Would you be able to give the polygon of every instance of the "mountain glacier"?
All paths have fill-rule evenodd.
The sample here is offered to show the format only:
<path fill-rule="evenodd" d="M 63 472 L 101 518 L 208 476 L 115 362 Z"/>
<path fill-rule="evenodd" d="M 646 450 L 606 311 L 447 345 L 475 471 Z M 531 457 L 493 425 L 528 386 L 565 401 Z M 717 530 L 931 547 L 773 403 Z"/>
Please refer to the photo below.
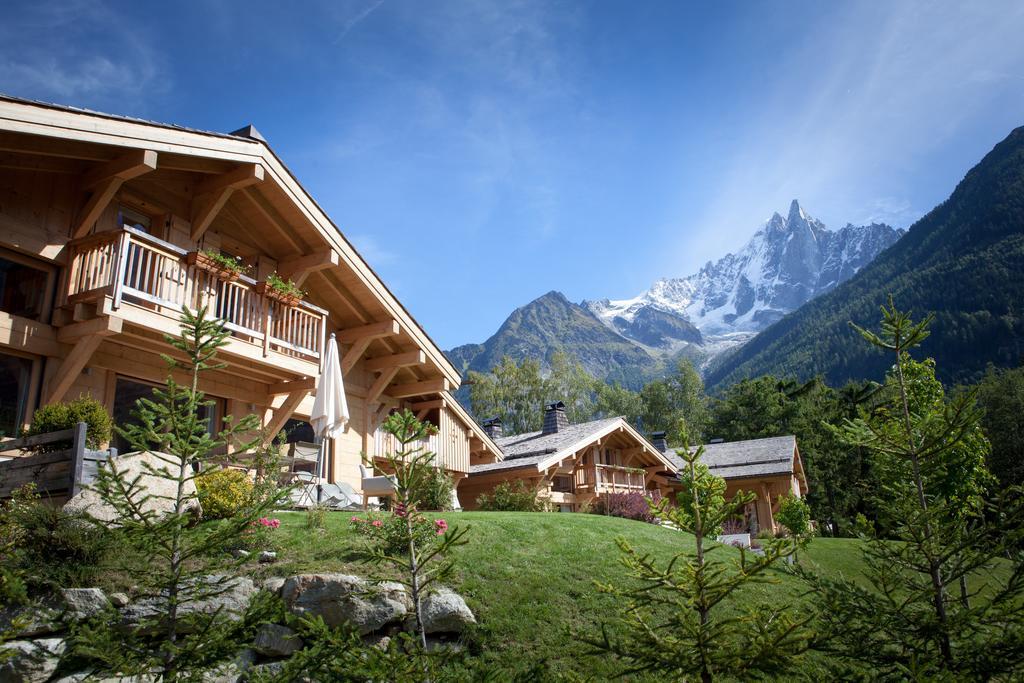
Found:
<path fill-rule="evenodd" d="M 811 299 L 845 281 L 906 232 L 881 223 L 859 226 L 850 224 L 834 232 L 808 214 L 794 199 L 786 216 L 775 213 L 740 250 L 708 263 L 696 273 L 686 277 L 660 279 L 648 290 L 631 299 L 586 301 L 582 304 L 610 329 L 656 353 L 676 352 L 690 347 L 706 360 L 741 343 Z"/>

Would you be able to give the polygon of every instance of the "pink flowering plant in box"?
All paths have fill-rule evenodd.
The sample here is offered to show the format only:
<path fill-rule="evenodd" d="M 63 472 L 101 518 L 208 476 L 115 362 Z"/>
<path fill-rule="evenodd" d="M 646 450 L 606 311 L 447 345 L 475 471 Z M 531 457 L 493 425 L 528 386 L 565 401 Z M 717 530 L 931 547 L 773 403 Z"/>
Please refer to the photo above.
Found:
<path fill-rule="evenodd" d="M 352 516 L 350 523 L 357 533 L 370 541 L 364 551 L 364 560 L 399 572 L 399 579 L 408 589 L 414 606 L 417 646 L 426 652 L 426 634 L 423 624 L 421 602 L 429 587 L 450 578 L 454 565 L 448 554 L 454 547 L 465 544 L 466 529 L 451 527 L 445 519 L 429 519 L 418 509 L 428 492 L 434 466 L 434 454 L 421 446 L 426 437 L 437 431 L 433 425 L 419 421 L 409 410 L 390 414 L 381 428 L 392 436 L 398 445 L 397 452 L 385 456 L 395 482 L 395 497 L 391 512 Z M 430 679 L 429 672 L 424 669 L 424 679 Z M 378 579 L 394 579 L 387 574 Z"/>

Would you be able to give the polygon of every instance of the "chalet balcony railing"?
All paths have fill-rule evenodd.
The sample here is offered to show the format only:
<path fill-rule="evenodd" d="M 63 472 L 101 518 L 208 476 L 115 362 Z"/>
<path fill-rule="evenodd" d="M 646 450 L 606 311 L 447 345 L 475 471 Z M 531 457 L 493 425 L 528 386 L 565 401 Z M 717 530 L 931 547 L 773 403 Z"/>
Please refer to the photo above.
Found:
<path fill-rule="evenodd" d="M 646 489 L 645 474 L 632 468 L 605 464 L 596 464 L 582 467 L 576 471 L 576 488 L 581 489 L 589 489 L 596 493 L 615 492 L 620 493 L 637 491 L 641 492 Z"/>
<path fill-rule="evenodd" d="M 256 291 L 256 281 L 243 275 L 236 281 L 225 281 L 208 271 L 187 263 L 185 250 L 126 225 L 123 230 L 98 233 L 70 243 L 67 287 L 63 302 L 72 304 L 110 294 L 115 310 L 126 302 L 157 310 L 176 318 L 184 305 L 196 310 L 205 305 L 235 337 L 262 347 L 265 355 L 272 351 L 319 361 L 325 341 L 326 311 L 306 302 L 291 306 L 262 295 Z"/>

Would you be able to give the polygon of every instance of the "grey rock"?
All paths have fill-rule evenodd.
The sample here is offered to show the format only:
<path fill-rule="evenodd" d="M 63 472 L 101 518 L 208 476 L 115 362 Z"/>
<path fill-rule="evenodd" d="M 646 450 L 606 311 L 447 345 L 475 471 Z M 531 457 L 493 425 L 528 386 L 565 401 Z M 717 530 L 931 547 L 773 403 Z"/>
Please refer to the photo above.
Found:
<path fill-rule="evenodd" d="M 387 635 L 372 634 L 362 637 L 362 643 L 368 647 L 373 647 L 382 650 L 387 650 L 390 645 L 392 638 Z"/>
<path fill-rule="evenodd" d="M 388 599 L 401 603 L 406 608 L 407 612 L 413 612 L 413 605 L 411 597 L 407 591 L 406 586 L 397 582 L 386 581 L 377 583 L 371 588 L 374 592 Z"/>
<path fill-rule="evenodd" d="M 262 584 L 261 589 L 275 595 L 280 596 L 285 580 L 283 577 L 268 577 Z"/>
<path fill-rule="evenodd" d="M 372 590 L 366 581 L 356 576 L 341 574 L 305 574 L 288 577 L 282 590 L 282 596 L 287 606 L 294 614 L 320 616 L 328 626 L 337 627 L 343 624 L 351 624 L 362 636 L 375 631 L 390 623 L 401 620 L 408 612 L 404 604 Z"/>
<path fill-rule="evenodd" d="M 179 605 L 179 615 L 209 614 L 219 610 L 221 615 L 233 621 L 237 621 L 241 619 L 256 589 L 252 580 L 246 577 L 227 577 L 223 575 L 209 575 L 199 582 L 204 588 L 197 587 L 190 589 L 187 585 L 181 593 L 187 601 Z M 145 598 L 120 609 L 123 626 L 135 628 L 145 624 L 151 632 L 159 628 L 159 619 L 166 611 L 166 600 L 155 598 Z M 203 598 L 198 595 L 203 589 L 214 585 L 222 581 L 222 591 L 215 595 Z M 196 599 L 188 600 L 189 594 L 195 595 Z"/>
<path fill-rule="evenodd" d="M 234 660 L 204 673 L 202 679 L 203 683 L 238 683 L 244 680 L 245 674 L 256 662 L 257 654 L 254 650 L 246 648 L 239 653 Z"/>
<path fill-rule="evenodd" d="M 476 619 L 462 597 L 449 588 L 440 586 L 421 600 L 421 614 L 425 631 L 429 633 L 449 632 L 460 633 L 468 626 L 476 623 Z"/>
<path fill-rule="evenodd" d="M 143 509 L 163 515 L 173 511 L 177 492 L 177 480 L 152 475 L 150 470 L 167 470 L 173 472 L 179 467 L 177 458 L 163 453 L 146 451 L 124 454 L 108 460 L 108 466 L 114 467 L 127 481 L 133 481 L 137 476 L 141 486 L 145 487 L 150 495 L 143 504 Z M 117 524 L 119 513 L 112 507 L 104 503 L 96 491 L 91 488 L 86 488 L 66 502 L 64 509 L 69 512 L 85 513 L 98 520 Z M 188 498 L 186 510 L 197 518 L 202 516 L 202 509 L 197 497 L 194 482 L 190 479 L 184 483 L 184 493 Z"/>
<path fill-rule="evenodd" d="M 246 550 L 242 549 L 231 549 L 231 555 L 237 559 L 244 559 L 250 557 L 250 552 Z"/>
<path fill-rule="evenodd" d="M 254 650 L 262 655 L 270 657 L 284 657 L 289 656 L 302 649 L 304 645 L 302 640 L 293 629 L 276 624 L 262 624 L 257 631 L 253 646 Z"/>
<path fill-rule="evenodd" d="M 61 618 L 63 611 L 54 599 L 50 598 L 38 604 L 19 606 L 10 606 L 0 609 L 0 632 L 12 634 L 15 638 L 25 638 L 51 634 L 60 632 L 64 627 Z"/>
<path fill-rule="evenodd" d="M 119 592 L 115 592 L 110 595 L 109 598 L 110 601 L 113 606 L 119 608 L 127 606 L 130 602 L 129 597 L 125 593 Z"/>
<path fill-rule="evenodd" d="M 48 680 L 56 670 L 67 645 L 62 638 L 46 638 L 33 641 L 25 640 L 11 641 L 0 646 L 5 660 L 0 666 L 0 680 L 4 683 L 42 683 Z"/>
<path fill-rule="evenodd" d="M 270 563 L 276 561 L 277 557 L 277 553 L 273 551 L 262 551 L 260 554 L 258 559 L 260 563 Z"/>
<path fill-rule="evenodd" d="M 110 607 L 110 603 L 103 591 L 98 588 L 66 588 L 61 590 L 61 596 L 66 606 L 69 617 L 76 620 L 87 619 L 100 613 Z"/>

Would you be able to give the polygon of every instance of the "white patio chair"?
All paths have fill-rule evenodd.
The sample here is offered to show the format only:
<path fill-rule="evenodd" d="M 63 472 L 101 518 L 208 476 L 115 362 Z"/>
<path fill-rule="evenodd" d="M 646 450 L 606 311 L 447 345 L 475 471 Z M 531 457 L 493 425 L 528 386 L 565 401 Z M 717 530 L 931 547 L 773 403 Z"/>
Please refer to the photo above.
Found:
<path fill-rule="evenodd" d="M 373 476 L 373 470 L 360 463 L 361 483 L 363 502 L 363 508 L 365 511 L 368 507 L 370 497 L 391 497 L 395 495 L 395 482 L 393 476 Z"/>

